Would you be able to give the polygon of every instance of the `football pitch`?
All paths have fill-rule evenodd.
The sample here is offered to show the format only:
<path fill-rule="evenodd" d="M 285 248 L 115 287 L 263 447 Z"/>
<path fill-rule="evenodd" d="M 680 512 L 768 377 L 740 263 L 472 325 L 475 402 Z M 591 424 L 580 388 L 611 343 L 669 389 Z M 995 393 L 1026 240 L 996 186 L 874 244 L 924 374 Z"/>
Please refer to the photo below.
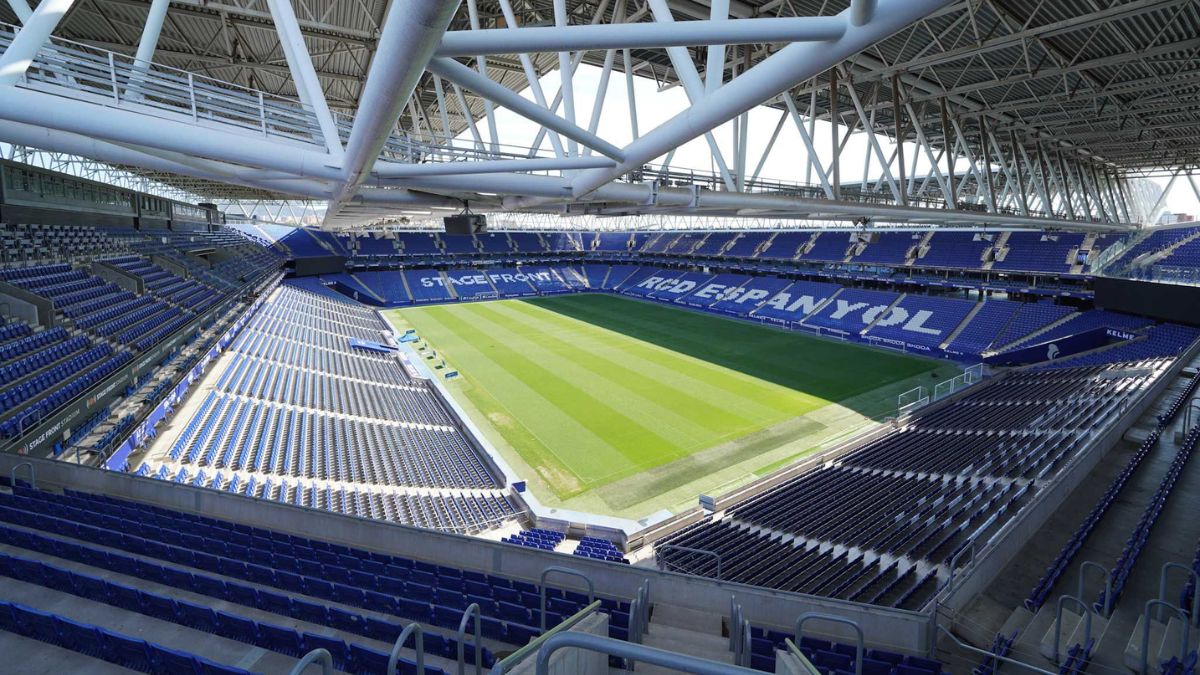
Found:
<path fill-rule="evenodd" d="M 897 393 L 955 375 L 955 367 L 949 363 L 826 340 L 736 320 L 610 295 L 589 294 L 406 308 L 387 312 L 396 327 L 416 329 L 425 353 L 435 353 L 462 376 L 445 382 L 455 399 L 547 505 L 625 517 L 642 517 L 657 509 L 688 507 L 702 491 L 717 494 L 816 450 L 894 412 Z"/>

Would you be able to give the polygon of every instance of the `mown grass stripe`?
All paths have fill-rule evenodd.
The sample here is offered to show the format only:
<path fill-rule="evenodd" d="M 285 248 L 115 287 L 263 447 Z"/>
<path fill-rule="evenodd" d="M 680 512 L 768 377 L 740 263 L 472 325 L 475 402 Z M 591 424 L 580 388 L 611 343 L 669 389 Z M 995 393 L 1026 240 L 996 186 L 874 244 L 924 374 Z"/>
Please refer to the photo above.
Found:
<path fill-rule="evenodd" d="M 665 451 L 672 453 L 678 450 L 671 441 L 654 430 L 639 423 L 591 394 L 580 385 L 576 385 L 532 359 L 527 357 L 518 349 L 497 341 L 489 350 L 496 358 L 497 365 L 513 377 L 527 384 L 536 383 L 536 390 L 569 418 L 598 438 L 603 439 L 610 448 L 620 454 L 623 461 L 637 464 L 640 458 Z M 574 451 L 568 456 L 559 455 L 586 484 L 590 476 L 603 475 L 612 470 L 612 457 L 597 458 L 585 453 Z M 560 425 L 551 425 L 545 432 L 537 434 L 554 448 L 555 441 L 563 443 L 558 447 L 571 448 L 571 436 L 562 434 Z M 449 327 L 459 331 L 477 330 L 478 326 L 472 326 L 454 315 L 443 322 Z"/>
<path fill-rule="evenodd" d="M 541 331 L 542 327 L 572 320 L 557 316 L 556 321 L 520 310 L 508 309 L 513 313 L 514 329 L 530 341 L 587 371 L 598 380 L 597 384 L 606 383 L 614 389 L 614 396 L 641 398 L 641 402 L 629 401 L 635 407 L 656 415 L 668 410 L 682 425 L 698 425 L 707 432 L 690 443 L 703 443 L 713 434 L 724 435 L 731 428 L 750 428 L 767 416 L 776 417 L 776 411 L 743 398 L 750 405 L 738 406 L 737 395 L 702 382 L 696 378 L 677 374 L 687 371 L 682 367 L 676 371 L 657 373 L 655 368 L 643 368 L 640 359 L 631 355 L 638 347 L 637 343 L 626 338 L 607 340 L 608 348 L 600 347 L 595 339 L 572 339 L 581 332 L 577 330 L 557 334 Z M 765 398 L 773 394 L 764 388 L 759 390 L 759 396 Z M 661 418 L 663 422 L 676 427 L 676 422 Z M 499 308 L 493 308 L 497 315 L 508 313 Z M 745 414 L 739 413 L 738 408 L 752 408 Z"/>

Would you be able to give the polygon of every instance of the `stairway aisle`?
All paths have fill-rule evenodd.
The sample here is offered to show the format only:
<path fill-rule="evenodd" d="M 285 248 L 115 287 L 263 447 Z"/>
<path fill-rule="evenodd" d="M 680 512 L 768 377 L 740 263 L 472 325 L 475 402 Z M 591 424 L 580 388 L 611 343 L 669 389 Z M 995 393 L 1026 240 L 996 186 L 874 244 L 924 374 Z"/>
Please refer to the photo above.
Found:
<path fill-rule="evenodd" d="M 707 659 L 721 663 L 732 664 L 733 655 L 729 648 L 729 639 L 722 636 L 722 617 L 663 603 L 656 602 L 649 626 L 643 641 L 644 645 Z M 645 663 L 637 663 L 635 672 L 653 674 L 677 673 L 677 671 Z M 613 673 L 624 673 L 629 672 L 614 669 Z"/>

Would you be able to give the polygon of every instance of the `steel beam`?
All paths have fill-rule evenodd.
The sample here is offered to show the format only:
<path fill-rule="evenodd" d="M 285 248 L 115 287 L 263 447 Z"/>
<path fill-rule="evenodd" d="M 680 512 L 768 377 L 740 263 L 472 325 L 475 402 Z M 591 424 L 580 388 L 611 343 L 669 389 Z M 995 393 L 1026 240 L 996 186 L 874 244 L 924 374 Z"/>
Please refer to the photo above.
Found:
<path fill-rule="evenodd" d="M 43 0 L 25 22 L 23 26 L 0 56 L 0 88 L 14 86 L 24 75 L 32 64 L 37 54 L 50 38 L 57 26 L 74 4 L 75 0 Z"/>
<path fill-rule="evenodd" d="M 740 77 L 722 87 L 720 96 L 709 96 L 625 147 L 625 159 L 614 169 L 594 169 L 581 172 L 573 182 L 572 188 L 577 197 L 588 194 L 607 182 L 719 126 L 740 114 L 831 67 L 921 18 L 949 4 L 953 0 L 881 0 L 873 20 L 862 26 L 848 28 L 841 38 L 828 42 L 791 44 L 765 59 Z M 848 22 L 845 11 L 839 17 Z"/>
<path fill-rule="evenodd" d="M 302 103 L 312 109 L 333 162 L 340 161 L 344 151 L 338 130 L 330 110 L 293 10 L 291 0 L 266 0 L 274 20 L 281 47 L 289 67 L 293 82 Z M 155 4 L 170 4 L 163 0 L 154 0 Z M 142 46 L 139 46 L 138 59 L 142 60 Z M 153 4 L 150 15 L 154 14 Z M 165 6 L 162 11 L 165 17 Z"/>
<path fill-rule="evenodd" d="M 335 213 L 340 203 L 353 193 L 378 157 L 426 67 L 440 39 L 460 5 L 460 0 L 392 0 L 381 37 L 366 80 L 355 120 L 346 148 L 342 167 L 343 185 L 330 205 L 330 212 Z"/>
<path fill-rule="evenodd" d="M 449 59 L 435 58 L 428 63 L 428 69 L 432 72 L 495 102 L 532 121 L 536 122 L 594 150 L 619 161 L 624 157 L 622 151 L 617 147 L 522 97 L 511 90 L 481 75 L 456 61 Z"/>
<path fill-rule="evenodd" d="M 592 168 L 604 168 L 614 166 L 615 160 L 602 157 L 573 156 L 561 158 L 520 159 L 450 162 L 437 162 L 414 164 L 379 162 L 372 171 L 373 176 L 381 178 L 401 178 L 415 176 L 453 175 L 545 171 L 565 171 Z"/>
<path fill-rule="evenodd" d="M 711 20 L 676 22 L 668 31 L 656 23 L 578 25 L 559 27 L 528 27 L 446 32 L 436 53 L 437 57 L 461 57 L 485 54 L 510 54 L 618 49 L 650 49 L 715 45 L 783 43 L 838 40 L 846 31 L 846 20 L 836 17 L 778 17 L 722 21 Z"/>
<path fill-rule="evenodd" d="M 20 24 L 23 25 L 29 20 L 33 12 L 25 0 L 7 0 L 10 7 L 16 15 Z"/>

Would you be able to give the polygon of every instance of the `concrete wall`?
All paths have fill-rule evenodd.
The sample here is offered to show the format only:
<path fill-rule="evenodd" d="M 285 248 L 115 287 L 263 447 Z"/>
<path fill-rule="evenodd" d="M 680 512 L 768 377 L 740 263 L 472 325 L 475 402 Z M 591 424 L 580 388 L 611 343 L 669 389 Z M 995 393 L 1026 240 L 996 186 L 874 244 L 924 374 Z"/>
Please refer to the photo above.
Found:
<path fill-rule="evenodd" d="M 39 325 L 49 328 L 53 327 L 55 322 L 53 301 L 8 283 L 0 281 L 0 308 L 6 314 L 26 322 L 32 326 Z"/>
<path fill-rule="evenodd" d="M 548 566 L 565 566 L 591 576 L 599 594 L 632 599 L 641 583 L 649 579 L 651 600 L 722 616 L 728 612 L 732 595 L 746 608 L 746 618 L 759 627 L 791 630 L 797 616 L 807 612 L 833 613 L 858 621 L 872 646 L 910 653 L 923 653 L 927 640 L 928 618 L 921 614 L 800 595 L 635 566 L 620 565 L 468 537 L 249 498 L 235 494 L 174 484 L 147 478 L 46 460 L 34 460 L 40 487 L 52 488 L 70 487 L 303 536 L 320 538 L 364 549 L 537 582 Z M 814 627 L 813 634 L 844 640 L 852 639 L 850 631 L 822 624 Z M 0 454 L 0 472 L 7 476 L 12 467 L 28 458 Z M 556 575 L 550 584 L 582 589 L 582 583 Z"/>
<path fill-rule="evenodd" d="M 145 294 L 145 283 L 142 278 L 117 266 L 98 261 L 92 263 L 90 273 L 111 282 L 123 289 L 139 294 Z"/>
<path fill-rule="evenodd" d="M 169 272 L 183 279 L 188 279 L 192 276 L 190 270 L 182 265 L 170 259 L 160 255 L 151 255 L 151 262 Z"/>

